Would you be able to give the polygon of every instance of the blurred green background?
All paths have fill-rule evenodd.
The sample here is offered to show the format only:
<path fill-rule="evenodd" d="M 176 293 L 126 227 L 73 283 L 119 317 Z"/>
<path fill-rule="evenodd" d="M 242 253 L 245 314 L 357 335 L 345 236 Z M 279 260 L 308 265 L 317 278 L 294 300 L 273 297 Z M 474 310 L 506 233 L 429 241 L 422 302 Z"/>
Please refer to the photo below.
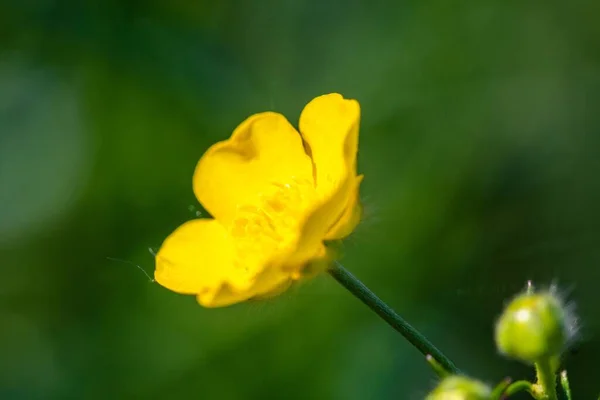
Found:
<path fill-rule="evenodd" d="M 164 1 L 2 0 L 0 8 L 0 399 L 421 399 L 436 381 L 420 354 L 328 276 L 320 276 L 272 300 L 213 310 L 201 309 L 192 297 L 180 296 L 150 282 L 134 265 L 106 260 L 114 256 L 153 271 L 153 258 L 147 248 L 157 249 L 170 231 L 202 210 L 192 194 L 191 179 L 196 162 L 210 144 L 228 137 L 235 126 L 250 114 L 271 109 L 285 114 L 295 125 L 303 105 L 322 93 L 337 92 L 360 101 L 362 109 L 359 167 L 366 177 L 362 192 L 366 211 L 363 223 L 345 245 L 343 263 L 448 354 L 462 369 L 491 383 L 508 376 L 533 378 L 531 370 L 497 355 L 492 338 L 494 320 L 505 302 L 531 279 L 541 287 L 555 282 L 577 305 L 582 324 L 578 342 L 565 356 L 576 399 L 595 399 L 600 391 L 599 291 L 600 275 L 600 4 L 597 0 L 551 1 L 299 1 Z"/>

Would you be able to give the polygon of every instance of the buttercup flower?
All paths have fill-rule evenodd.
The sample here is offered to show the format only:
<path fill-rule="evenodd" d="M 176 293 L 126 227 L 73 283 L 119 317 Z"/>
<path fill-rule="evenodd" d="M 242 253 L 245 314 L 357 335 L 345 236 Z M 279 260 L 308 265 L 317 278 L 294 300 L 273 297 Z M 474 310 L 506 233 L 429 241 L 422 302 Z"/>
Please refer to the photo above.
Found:
<path fill-rule="evenodd" d="M 213 218 L 194 219 L 183 224 L 167 237 L 156 256 L 155 280 L 162 286 L 179 293 L 196 295 L 198 302 L 205 307 L 225 306 L 253 298 L 275 295 L 285 290 L 293 281 L 301 278 L 308 264 L 323 265 L 329 256 L 323 241 L 342 239 L 351 233 L 360 219 L 359 188 L 362 177 L 357 175 L 356 169 L 360 108 L 357 101 L 344 99 L 340 94 L 328 94 L 313 99 L 301 113 L 298 133 L 282 114 L 271 112 L 259 113 L 248 118 L 237 127 L 229 139 L 215 144 L 201 157 L 193 176 L 193 186 L 196 197 Z"/>

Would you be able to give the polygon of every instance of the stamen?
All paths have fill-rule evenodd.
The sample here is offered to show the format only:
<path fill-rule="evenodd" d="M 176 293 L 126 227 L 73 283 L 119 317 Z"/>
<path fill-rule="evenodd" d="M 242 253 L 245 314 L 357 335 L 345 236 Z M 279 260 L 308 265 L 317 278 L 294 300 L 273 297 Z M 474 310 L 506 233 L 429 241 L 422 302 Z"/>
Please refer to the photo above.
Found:
<path fill-rule="evenodd" d="M 273 182 L 266 191 L 259 195 L 257 203 L 250 205 L 243 205 L 238 208 L 238 214 L 231 225 L 230 232 L 236 244 L 235 267 L 252 275 L 258 273 L 273 253 L 292 244 L 298 233 L 303 216 L 307 210 L 316 200 L 316 193 L 311 181 L 292 178 L 287 182 Z"/>

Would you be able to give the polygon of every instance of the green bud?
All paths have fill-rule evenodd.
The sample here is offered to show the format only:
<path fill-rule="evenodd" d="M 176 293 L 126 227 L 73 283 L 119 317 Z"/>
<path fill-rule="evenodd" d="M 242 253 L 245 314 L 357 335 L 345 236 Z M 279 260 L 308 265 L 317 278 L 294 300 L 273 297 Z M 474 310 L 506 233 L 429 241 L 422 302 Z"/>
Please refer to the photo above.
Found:
<path fill-rule="evenodd" d="M 487 400 L 491 399 L 492 391 L 488 386 L 481 382 L 462 376 L 455 375 L 444 378 L 439 384 L 426 398 L 426 400 Z"/>
<path fill-rule="evenodd" d="M 568 339 L 567 318 L 565 308 L 560 300 L 550 292 L 533 293 L 529 292 L 518 296 L 512 300 L 498 320 L 496 326 L 495 335 L 496 345 L 500 352 L 507 356 L 529 363 L 534 363 L 542 359 L 558 356 L 564 348 Z"/>

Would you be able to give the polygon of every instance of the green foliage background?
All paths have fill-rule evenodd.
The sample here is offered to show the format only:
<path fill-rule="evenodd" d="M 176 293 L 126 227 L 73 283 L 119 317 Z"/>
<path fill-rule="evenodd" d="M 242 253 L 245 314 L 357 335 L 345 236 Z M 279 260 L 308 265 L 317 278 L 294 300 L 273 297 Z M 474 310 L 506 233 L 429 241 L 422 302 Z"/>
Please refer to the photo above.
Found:
<path fill-rule="evenodd" d="M 366 215 L 356 234 L 346 242 L 344 264 L 444 350 L 464 370 L 492 383 L 506 376 L 531 377 L 531 370 L 497 356 L 492 339 L 493 323 L 504 302 L 532 278 L 540 287 L 555 282 L 576 301 L 583 325 L 577 345 L 566 355 L 575 398 L 583 400 L 598 396 L 600 240 L 600 3 L 594 0 L 554 1 L 292 1 L 181 1 L 2 0 L 0 8 L 0 399 L 37 399 L 419 399 L 434 385 L 434 377 L 419 353 L 326 275 L 319 277 L 272 300 L 216 310 L 201 309 L 191 297 L 180 296 L 149 282 L 133 265 L 106 260 L 108 256 L 128 260 L 151 272 L 154 264 L 147 247 L 157 248 L 172 230 L 200 210 L 191 190 L 191 175 L 198 158 L 211 143 L 226 138 L 247 115 L 266 110 L 280 111 L 295 123 L 304 104 L 317 95 L 334 91 L 359 100 L 363 109 L 359 167 L 366 176 L 363 187 Z"/>

